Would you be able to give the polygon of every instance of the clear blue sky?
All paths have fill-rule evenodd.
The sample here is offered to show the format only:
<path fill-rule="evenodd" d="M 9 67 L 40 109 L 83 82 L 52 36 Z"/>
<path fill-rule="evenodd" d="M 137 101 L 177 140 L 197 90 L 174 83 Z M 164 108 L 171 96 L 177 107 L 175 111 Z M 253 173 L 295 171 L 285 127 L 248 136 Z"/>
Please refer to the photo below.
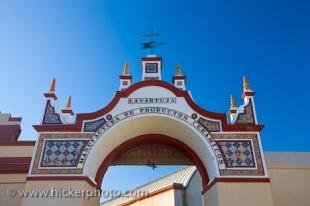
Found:
<path fill-rule="evenodd" d="M 72 95 L 74 112 L 91 112 L 99 109 L 108 103 L 118 87 L 118 76 L 121 72 L 124 61 L 128 61 L 135 81 L 139 81 L 141 77 L 140 58 L 147 52 L 140 50 L 141 35 L 147 33 L 151 27 L 163 34 L 162 40 L 167 41 L 167 45 L 157 50 L 157 54 L 163 56 L 164 60 L 163 78 L 169 82 L 174 72 L 176 63 L 180 63 L 188 79 L 187 85 L 197 103 L 207 110 L 222 112 L 226 112 L 228 108 L 228 97 L 232 93 L 241 105 L 241 79 L 243 74 L 247 75 L 252 89 L 256 91 L 256 106 L 259 121 L 265 125 L 262 135 L 264 149 L 270 151 L 288 150 L 293 151 L 310 151 L 310 138 L 308 134 L 309 105 L 310 33 L 310 2 L 305 0 L 240 0 L 234 1 L 208 0 L 160 0 L 144 1 L 140 0 L 70 1 L 55 0 L 51 1 L 19 1 L 1 0 L 0 5 L 0 110 L 23 118 L 21 139 L 36 139 L 36 134 L 31 125 L 39 123 L 42 114 L 44 99 L 42 95 L 48 88 L 52 78 L 57 77 L 58 106 L 63 106 L 68 95 Z"/>

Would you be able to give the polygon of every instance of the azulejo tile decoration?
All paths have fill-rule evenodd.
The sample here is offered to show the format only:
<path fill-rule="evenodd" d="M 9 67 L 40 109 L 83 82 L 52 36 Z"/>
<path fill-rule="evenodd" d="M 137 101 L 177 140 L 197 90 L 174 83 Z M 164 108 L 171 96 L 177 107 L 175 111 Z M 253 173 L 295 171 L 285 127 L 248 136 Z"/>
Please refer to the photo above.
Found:
<path fill-rule="evenodd" d="M 55 174 L 53 175 L 72 174 L 81 174 L 83 169 L 76 168 L 76 162 L 79 156 L 82 151 L 85 144 L 91 139 L 92 133 L 53 133 L 47 134 L 40 134 L 32 167 L 31 174 L 39 175 Z"/>
<path fill-rule="evenodd" d="M 249 140 L 237 140 L 233 141 L 217 141 L 218 144 L 224 155 L 225 161 L 227 165 L 228 168 L 254 168 L 256 164 L 255 165 L 255 160 L 252 148 L 252 142 Z"/>
<path fill-rule="evenodd" d="M 41 161 L 40 163 L 40 167 L 75 167 L 77 164 L 78 158 L 81 151 L 87 142 L 86 140 L 45 140 L 44 148 Z"/>
<path fill-rule="evenodd" d="M 106 118 L 102 118 L 94 121 L 88 122 L 87 121 L 84 125 L 84 132 L 94 132 L 107 122 L 105 119 Z"/>
<path fill-rule="evenodd" d="M 239 133 L 227 133 L 223 134 L 219 133 L 211 133 L 211 135 L 216 141 L 219 147 L 224 158 L 225 163 L 227 168 L 225 169 L 220 169 L 220 175 L 225 176 L 264 176 L 265 174 L 264 166 L 261 153 L 260 146 L 257 134 L 245 133 L 237 134 Z"/>
<path fill-rule="evenodd" d="M 198 120 L 198 122 L 204 126 L 209 132 L 219 132 L 220 130 L 220 123 L 218 122 L 208 120 L 201 117 Z"/>

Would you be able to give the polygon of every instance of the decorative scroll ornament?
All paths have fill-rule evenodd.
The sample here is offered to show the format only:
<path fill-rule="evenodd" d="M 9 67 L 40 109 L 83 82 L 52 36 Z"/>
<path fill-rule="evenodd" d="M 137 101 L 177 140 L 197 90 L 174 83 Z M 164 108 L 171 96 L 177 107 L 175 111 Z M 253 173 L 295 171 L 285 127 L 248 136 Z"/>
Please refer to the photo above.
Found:
<path fill-rule="evenodd" d="M 56 108 L 52 106 L 50 100 L 47 101 L 47 102 L 45 111 L 43 120 L 43 124 L 62 124 L 62 122 L 59 114 L 56 113 L 55 109 Z"/>
<path fill-rule="evenodd" d="M 244 109 L 243 113 L 239 113 L 237 118 L 236 123 L 255 123 L 254 113 L 253 110 L 252 99 L 249 99 L 249 103 L 245 106 L 244 106 L 243 110 Z"/>

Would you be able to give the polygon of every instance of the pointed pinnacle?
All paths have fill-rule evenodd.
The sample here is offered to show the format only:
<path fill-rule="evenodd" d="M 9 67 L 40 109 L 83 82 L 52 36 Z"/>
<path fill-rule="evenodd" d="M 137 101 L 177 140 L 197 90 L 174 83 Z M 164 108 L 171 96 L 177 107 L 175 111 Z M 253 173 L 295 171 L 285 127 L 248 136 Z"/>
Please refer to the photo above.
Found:
<path fill-rule="evenodd" d="M 236 107 L 236 102 L 233 96 L 231 94 L 230 97 L 230 108 L 231 110 L 236 108 L 237 106 Z"/>
<path fill-rule="evenodd" d="M 247 80 L 245 76 L 243 76 L 243 92 L 251 90 L 250 89 L 250 88 Z"/>
<path fill-rule="evenodd" d="M 66 109 L 71 109 L 71 96 L 69 96 L 67 100 L 66 107 Z"/>
<path fill-rule="evenodd" d="M 181 68 L 179 64 L 177 64 L 176 67 L 176 76 L 182 76 L 182 73 Z"/>
<path fill-rule="evenodd" d="M 55 92 L 56 83 L 56 79 L 54 77 L 51 83 L 51 85 L 49 91 L 50 92 Z"/>
<path fill-rule="evenodd" d="M 125 62 L 123 71 L 123 75 L 129 75 L 129 66 L 127 62 Z"/>

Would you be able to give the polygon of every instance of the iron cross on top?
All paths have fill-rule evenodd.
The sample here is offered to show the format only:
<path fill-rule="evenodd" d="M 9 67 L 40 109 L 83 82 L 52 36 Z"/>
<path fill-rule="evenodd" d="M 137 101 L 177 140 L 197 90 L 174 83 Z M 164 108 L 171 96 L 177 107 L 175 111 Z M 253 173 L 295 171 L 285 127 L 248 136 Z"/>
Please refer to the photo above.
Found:
<path fill-rule="evenodd" d="M 159 33 L 154 33 L 154 29 L 152 28 L 149 34 L 142 35 L 144 36 L 142 37 L 150 38 L 150 40 L 145 42 L 142 42 L 141 44 L 141 48 L 144 49 L 148 49 L 150 50 L 150 54 L 153 54 L 154 47 L 155 48 L 159 46 L 165 45 L 166 44 L 165 42 L 155 41 L 154 38 L 157 37 L 161 36 L 161 34 Z"/>

